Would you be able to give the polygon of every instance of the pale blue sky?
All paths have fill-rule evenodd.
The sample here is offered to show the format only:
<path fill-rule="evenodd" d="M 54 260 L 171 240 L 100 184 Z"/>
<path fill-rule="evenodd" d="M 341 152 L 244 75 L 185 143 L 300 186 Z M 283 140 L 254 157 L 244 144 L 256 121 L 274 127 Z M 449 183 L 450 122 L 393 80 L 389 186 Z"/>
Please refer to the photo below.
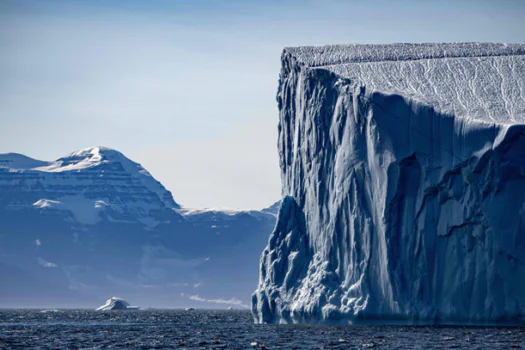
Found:
<path fill-rule="evenodd" d="M 49 161 L 81 148 L 100 145 L 117 149 L 146 168 L 174 194 L 175 200 L 184 205 L 196 207 L 265 207 L 280 197 L 280 183 L 276 143 L 278 118 L 275 98 L 282 47 L 342 43 L 442 42 L 459 41 L 525 42 L 525 0 L 390 1 L 385 0 L 263 1 L 189 1 L 132 0 L 0 1 L 0 152 L 17 152 Z"/>

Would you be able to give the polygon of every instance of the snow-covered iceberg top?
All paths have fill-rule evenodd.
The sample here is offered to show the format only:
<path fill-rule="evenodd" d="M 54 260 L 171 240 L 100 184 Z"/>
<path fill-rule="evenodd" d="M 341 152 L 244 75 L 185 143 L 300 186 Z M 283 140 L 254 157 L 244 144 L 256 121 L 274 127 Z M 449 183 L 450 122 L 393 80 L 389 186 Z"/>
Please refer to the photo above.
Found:
<path fill-rule="evenodd" d="M 525 44 L 478 43 L 398 43 L 396 44 L 354 44 L 298 47 L 291 47 L 285 48 L 283 54 L 291 54 L 301 66 L 316 67 L 350 63 L 396 61 L 404 61 L 430 59 L 472 57 L 504 56 L 521 55 L 525 55 Z"/>
<path fill-rule="evenodd" d="M 96 311 L 100 311 L 121 310 L 137 310 L 141 308 L 137 306 L 131 306 L 128 302 L 123 299 L 117 297 L 113 297 L 109 299 L 108 299 L 105 304 L 97 308 Z"/>
<path fill-rule="evenodd" d="M 315 68 L 326 70 L 351 81 L 354 86 L 366 87 L 367 91 L 376 91 L 404 96 L 420 101 L 442 113 L 485 122 L 504 124 L 525 123 L 525 45 L 516 44 L 466 43 L 455 44 L 403 44 L 381 45 L 339 45 L 333 46 L 288 48 L 284 50 L 283 57 L 288 57 L 304 69 Z"/>

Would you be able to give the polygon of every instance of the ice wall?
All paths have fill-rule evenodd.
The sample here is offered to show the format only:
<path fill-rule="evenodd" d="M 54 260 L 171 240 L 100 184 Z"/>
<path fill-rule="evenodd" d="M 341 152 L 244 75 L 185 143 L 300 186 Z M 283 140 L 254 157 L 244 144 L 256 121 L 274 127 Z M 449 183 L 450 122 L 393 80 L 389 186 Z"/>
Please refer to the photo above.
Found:
<path fill-rule="evenodd" d="M 278 95 L 279 115 L 279 146 L 284 200 L 281 205 L 277 225 L 261 257 L 260 282 L 251 302 L 255 322 L 282 323 L 314 322 L 455 323 L 525 323 L 525 187 L 525 46 L 492 44 L 397 44 L 393 45 L 358 45 L 284 49 Z"/>

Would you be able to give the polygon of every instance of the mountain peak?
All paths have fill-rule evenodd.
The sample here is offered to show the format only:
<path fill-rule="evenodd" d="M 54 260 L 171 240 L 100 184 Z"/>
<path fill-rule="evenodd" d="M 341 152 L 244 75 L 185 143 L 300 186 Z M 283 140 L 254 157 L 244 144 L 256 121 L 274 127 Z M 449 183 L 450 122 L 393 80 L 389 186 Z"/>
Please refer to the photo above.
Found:
<path fill-rule="evenodd" d="M 7 154 L 0 154 L 0 168 L 15 173 L 27 173 L 29 177 L 34 176 L 40 184 L 63 183 L 69 183 L 63 188 L 51 185 L 45 197 L 33 198 L 31 205 L 40 208 L 48 208 L 60 203 L 64 207 L 80 207 L 78 196 L 87 198 L 89 207 L 97 207 L 98 199 L 113 205 L 112 208 L 121 207 L 123 212 L 135 208 L 146 212 L 152 208 L 160 207 L 176 209 L 180 207 L 174 200 L 171 193 L 146 170 L 139 164 L 133 161 L 117 150 L 101 146 L 96 146 L 79 150 L 71 153 L 54 161 L 46 162 L 33 159 L 20 154 L 11 153 Z M 123 197 L 135 197 L 129 204 L 123 199 L 115 199 Z M 102 186 L 100 192 L 97 186 Z M 93 185 L 86 185 L 91 181 Z M 113 204 L 111 198 L 116 200 Z M 76 189 L 71 190 L 72 186 Z M 90 194 L 85 195 L 86 191 Z M 72 196 L 76 198 L 68 198 Z"/>
<path fill-rule="evenodd" d="M 57 172 L 71 170 L 80 170 L 88 168 L 113 161 L 117 161 L 135 164 L 123 154 L 117 150 L 101 146 L 96 146 L 79 150 L 71 153 L 54 161 L 45 161 L 34 159 L 19 153 L 10 153 L 0 154 L 0 167 L 4 167 L 16 170 L 34 170 L 46 172 Z"/>
<path fill-rule="evenodd" d="M 37 169 L 37 170 L 54 172 L 74 170 L 80 170 L 94 167 L 102 164 L 116 161 L 125 164 L 131 165 L 132 167 L 128 169 L 140 167 L 141 172 L 146 172 L 142 167 L 132 161 L 119 151 L 107 147 L 98 146 L 82 149 L 71 153 L 51 163 L 48 167 Z"/>
<path fill-rule="evenodd" d="M 104 160 L 127 159 L 122 153 L 116 150 L 107 147 L 99 146 L 82 149 L 71 153 L 64 157 L 58 160 L 73 159 L 82 160 L 86 161 L 95 162 L 100 162 Z"/>
<path fill-rule="evenodd" d="M 102 146 L 96 146 L 92 147 L 86 148 L 70 153 L 67 157 L 76 156 L 85 156 L 89 155 L 94 156 L 99 156 L 118 155 L 122 156 L 124 155 L 120 152 L 114 149 Z"/>

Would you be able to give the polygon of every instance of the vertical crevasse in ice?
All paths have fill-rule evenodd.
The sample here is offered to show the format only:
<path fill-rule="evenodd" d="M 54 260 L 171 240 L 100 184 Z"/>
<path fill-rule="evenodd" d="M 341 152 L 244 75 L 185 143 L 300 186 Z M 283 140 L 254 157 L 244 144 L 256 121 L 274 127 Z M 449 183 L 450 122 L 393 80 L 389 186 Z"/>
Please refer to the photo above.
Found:
<path fill-rule="evenodd" d="M 469 44 L 450 44 L 342 45 L 338 46 L 291 48 L 284 50 L 278 95 L 280 163 L 284 197 L 275 229 L 261 258 L 260 281 L 253 298 L 252 309 L 256 322 L 346 322 L 513 323 L 525 321 L 525 45 Z"/>

